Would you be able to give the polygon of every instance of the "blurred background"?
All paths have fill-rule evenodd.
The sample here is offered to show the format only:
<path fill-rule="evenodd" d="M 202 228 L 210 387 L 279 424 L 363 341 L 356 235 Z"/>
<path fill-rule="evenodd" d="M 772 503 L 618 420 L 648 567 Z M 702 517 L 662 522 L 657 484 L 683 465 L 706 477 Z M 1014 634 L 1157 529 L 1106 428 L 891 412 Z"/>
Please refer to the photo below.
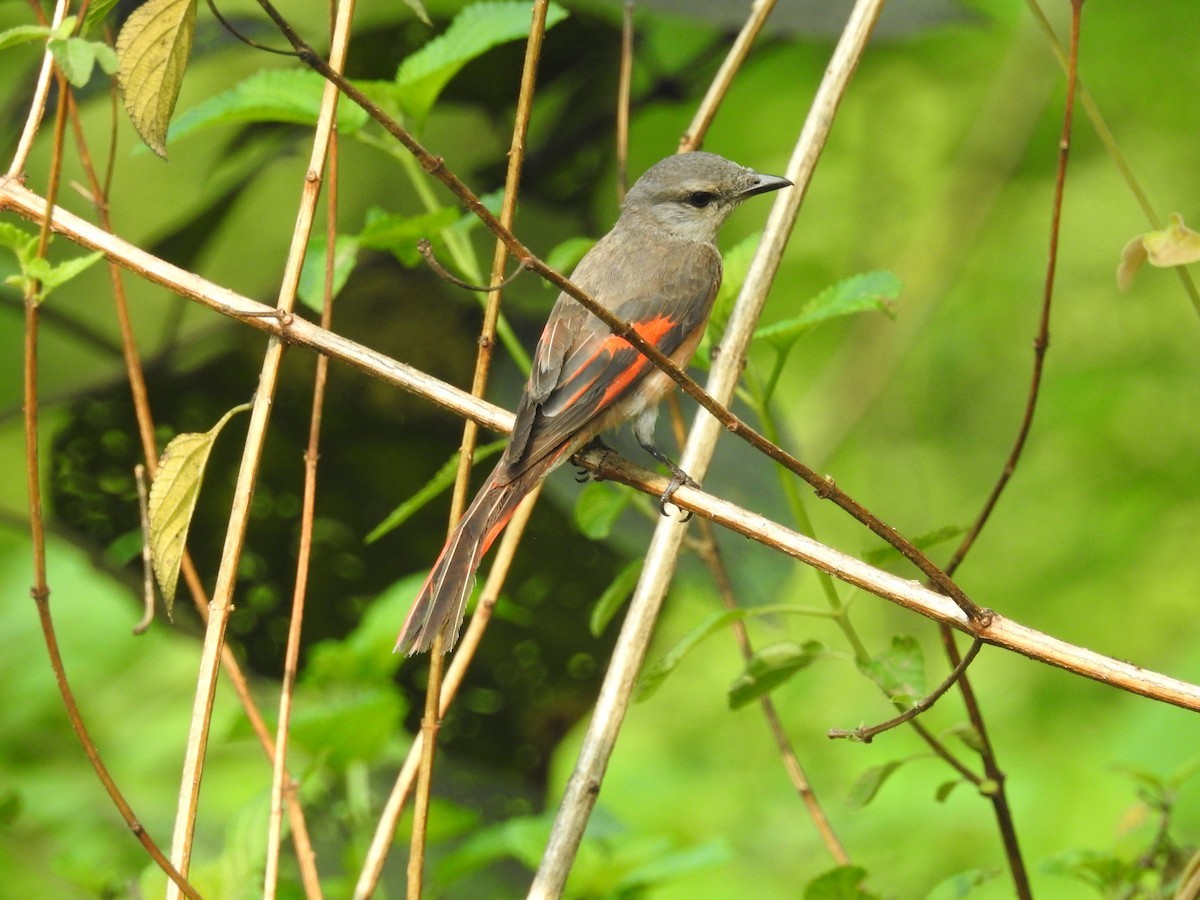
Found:
<path fill-rule="evenodd" d="M 784 445 L 910 538 L 969 526 L 1004 464 L 1025 404 L 1043 286 L 1065 79 L 1025 4 L 939 1 L 891 4 L 843 104 L 768 303 L 765 322 L 784 320 L 828 286 L 865 271 L 890 270 L 905 285 L 892 313 L 849 317 L 805 334 L 789 356 L 769 410 Z M 956 579 L 975 600 L 1040 631 L 1193 682 L 1200 681 L 1200 564 L 1195 547 L 1200 505 L 1200 317 L 1174 272 L 1146 268 L 1121 295 L 1114 276 L 1123 245 L 1151 228 L 1088 117 L 1078 108 L 1066 190 L 1049 355 L 1034 431 L 1011 486 Z M 372 543 L 365 537 L 436 474 L 458 446 L 461 423 L 429 403 L 334 365 L 325 412 L 313 561 L 291 767 L 300 779 L 328 896 L 347 896 L 385 795 L 418 721 L 425 663 L 389 654 L 396 630 L 444 536 L 448 494 Z M 168 845 L 199 650 L 200 625 L 185 596 L 141 638 L 130 634 L 141 613 L 135 427 L 104 265 L 55 292 L 43 307 L 40 382 L 52 604 L 68 672 L 101 752 L 149 832 Z M 589 540 L 575 523 L 581 494 L 617 503 L 626 489 L 576 485 L 569 467 L 551 478 L 470 681 L 444 728 L 431 837 L 432 896 L 520 897 L 570 766 L 619 624 L 593 636 L 588 613 L 616 575 L 642 553 L 655 520 L 651 502 L 631 501 L 607 536 Z M 804 813 L 756 709 L 729 710 L 726 692 L 743 667 L 734 642 L 722 632 L 704 640 L 626 721 L 572 885 L 576 896 L 793 898 L 833 863 Z M 1008 787 L 1035 893 L 1062 898 L 1104 895 L 1103 879 L 1157 850 L 1176 861 L 1200 842 L 1200 778 L 1184 778 L 1200 744 L 1197 716 L 1106 688 L 999 650 L 985 649 L 971 672 Z M 161 884 L 102 792 L 65 719 L 28 594 L 31 574 L 21 423 L 21 294 L 0 290 L 0 613 L 0 880 L 9 896 L 127 896 Z M 886 719 L 893 707 L 862 673 L 838 628 L 818 617 L 780 616 L 752 621 L 755 644 L 818 640 L 828 652 L 773 694 L 811 783 L 869 888 L 887 897 L 960 896 L 946 881 L 963 872 L 999 870 L 977 896 L 1012 895 L 989 805 L 906 729 L 864 746 L 827 740 L 826 731 Z M 216 116 L 170 142 L 168 163 L 144 149 L 119 115 L 110 206 L 120 236 L 217 283 L 273 305 L 310 147 L 307 127 Z M 1200 61 L 1190 0 L 1092 1 L 1085 6 L 1079 74 L 1159 214 L 1200 221 Z M 606 231 L 617 214 L 614 125 L 620 45 L 620 3 L 568 0 L 545 44 L 515 231 L 538 253 Z M 273 719 L 291 597 L 314 358 L 299 348 L 287 353 L 228 636 Z M 125 279 L 162 445 L 177 432 L 202 431 L 254 393 L 265 337 L 129 276 Z M 397 251 L 361 246 L 334 309 L 334 330 L 460 386 L 469 386 L 481 302 Z M 850 4 L 784 0 L 734 84 L 703 146 L 764 172 L 782 172 Z M 662 2 L 637 5 L 629 180 L 675 148 L 744 15 L 743 4 Z M 206 770 L 193 874 L 205 896 L 250 896 L 259 886 L 271 773 L 234 697 L 221 686 Z M 414 129 L 480 195 L 501 189 L 524 44 L 498 44 L 461 68 Z M 414 216 L 455 203 L 432 181 L 424 199 L 397 149 L 363 127 L 340 141 L 339 229 L 359 235 L 371 215 Z M 466 5 L 429 1 L 430 27 L 403 4 L 360 4 L 348 67 L 352 78 L 386 81 Z M 288 60 L 246 49 L 202 10 L 177 116 Z M 718 535 L 742 604 L 824 604 L 812 572 L 751 542 Z M 217 440 L 188 544 L 211 590 L 245 426 L 241 416 Z M 796 522 L 772 463 L 725 437 L 704 487 L 789 525 Z M 934 626 L 883 601 L 841 590 L 871 654 L 908 635 L 923 649 L 931 686 L 946 671 Z M 686 558 L 667 604 L 650 658 L 654 661 L 720 605 L 703 565 Z M 11 159 L 40 58 L 36 43 L 0 50 L 0 148 Z M 528 275 L 506 290 L 505 310 L 518 343 L 531 349 L 555 294 Z M 879 553 L 881 542 L 802 490 L 818 539 L 856 555 Z M 107 77 L 96 76 L 77 96 L 94 155 L 104 161 L 114 114 Z M 487 269 L 493 241 L 462 222 L 446 262 L 472 281 L 471 261 Z M 966 717 L 953 693 L 923 719 L 972 768 L 979 760 L 954 733 Z M 259 41 L 281 44 L 253 2 L 234 0 L 220 9 Z M 511 408 L 523 379 L 518 363 L 499 353 L 489 399 Z M 763 226 L 767 202 L 743 207 L 722 234 L 732 248 Z M 76 155 L 69 152 L 60 204 L 90 217 Z M 864 772 L 905 760 L 866 807 L 853 800 Z M 328 28 L 324 7 L 283 10 L 315 44 Z M 28 167 L 28 187 L 44 192 L 50 153 L 45 129 Z M 380 896 L 400 896 L 406 844 L 401 834 Z M 27 6 L 0 4 L 0 30 L 31 22 Z M 756 346 L 748 371 L 763 378 L 776 362 L 772 348 Z M 1065 38 L 1068 3 L 1043 4 Z M 300 894 L 290 857 L 283 888 Z M 929 548 L 943 563 L 958 539 Z M 1159 896 L 1152 873 L 1135 896 Z M 55 260 L 78 253 L 58 240 Z"/>

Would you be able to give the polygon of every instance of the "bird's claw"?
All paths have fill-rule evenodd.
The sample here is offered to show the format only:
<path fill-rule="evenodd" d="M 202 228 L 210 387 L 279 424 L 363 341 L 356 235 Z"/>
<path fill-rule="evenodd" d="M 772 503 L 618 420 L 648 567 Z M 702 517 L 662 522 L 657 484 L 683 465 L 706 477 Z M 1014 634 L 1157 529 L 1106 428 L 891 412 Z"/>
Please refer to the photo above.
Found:
<path fill-rule="evenodd" d="M 670 515 L 667 509 L 667 505 L 672 502 L 673 496 L 680 486 L 699 488 L 700 485 L 685 472 L 677 466 L 672 466 L 671 477 L 666 488 L 662 494 L 659 503 L 660 513 L 664 516 Z M 693 513 L 689 510 L 684 510 L 677 506 L 684 513 L 680 521 L 685 523 L 691 520 Z"/>

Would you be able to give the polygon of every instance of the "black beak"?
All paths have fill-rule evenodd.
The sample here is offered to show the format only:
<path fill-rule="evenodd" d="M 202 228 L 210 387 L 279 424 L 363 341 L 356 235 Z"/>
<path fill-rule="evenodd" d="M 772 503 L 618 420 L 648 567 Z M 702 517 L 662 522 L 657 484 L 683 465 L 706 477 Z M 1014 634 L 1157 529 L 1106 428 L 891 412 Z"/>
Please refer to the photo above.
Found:
<path fill-rule="evenodd" d="M 792 186 L 792 182 L 788 179 L 783 177 L 756 173 L 754 183 L 748 188 L 742 191 L 739 196 L 742 198 L 773 191 Z"/>

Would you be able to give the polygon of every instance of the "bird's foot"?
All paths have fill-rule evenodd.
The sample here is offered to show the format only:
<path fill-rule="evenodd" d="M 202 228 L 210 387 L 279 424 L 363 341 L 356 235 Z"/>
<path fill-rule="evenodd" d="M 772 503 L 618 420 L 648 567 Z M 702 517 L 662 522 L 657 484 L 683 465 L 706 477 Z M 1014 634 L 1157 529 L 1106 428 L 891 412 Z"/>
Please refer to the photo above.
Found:
<path fill-rule="evenodd" d="M 577 452 L 582 453 L 590 451 L 598 451 L 604 453 L 612 452 L 611 448 L 598 436 L 596 436 Z M 580 467 L 576 470 L 575 478 L 576 482 L 582 484 L 590 480 L 600 482 L 605 480 L 602 476 L 597 474 L 586 468 Z"/>

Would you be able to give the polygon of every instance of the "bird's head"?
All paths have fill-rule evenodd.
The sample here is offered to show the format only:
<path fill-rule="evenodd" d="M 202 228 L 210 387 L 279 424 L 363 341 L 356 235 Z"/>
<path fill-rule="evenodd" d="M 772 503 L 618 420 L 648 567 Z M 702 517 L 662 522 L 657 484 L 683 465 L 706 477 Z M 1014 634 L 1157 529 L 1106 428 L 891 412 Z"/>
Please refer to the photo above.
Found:
<path fill-rule="evenodd" d="M 698 151 L 667 157 L 647 170 L 628 192 L 622 205 L 622 218 L 688 241 L 714 243 L 719 230 L 730 214 L 743 200 L 756 194 L 772 191 L 791 185 L 789 179 L 758 173 L 712 153 Z"/>

